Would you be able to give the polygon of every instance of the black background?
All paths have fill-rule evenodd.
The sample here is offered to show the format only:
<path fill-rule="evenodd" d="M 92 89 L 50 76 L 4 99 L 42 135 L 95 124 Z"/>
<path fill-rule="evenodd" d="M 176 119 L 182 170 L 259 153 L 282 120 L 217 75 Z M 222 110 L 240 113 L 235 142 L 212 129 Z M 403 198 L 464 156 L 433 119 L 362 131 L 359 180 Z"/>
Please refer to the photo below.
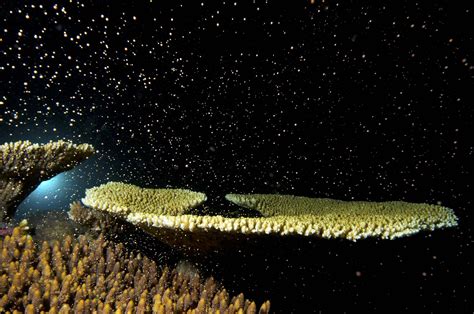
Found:
<path fill-rule="evenodd" d="M 470 282 L 465 272 L 472 267 L 470 256 L 472 241 L 472 174 L 474 142 L 472 135 L 472 10 L 450 1 L 328 1 L 322 2 L 290 1 L 282 2 L 256 1 L 228 2 L 91 1 L 46 3 L 31 1 L 1 2 L 0 55 L 0 138 L 2 142 L 24 139 L 40 142 L 64 138 L 93 144 L 98 150 L 96 156 L 68 174 L 62 189 L 52 191 L 54 198 L 28 200 L 23 206 L 24 211 L 53 208 L 64 209 L 70 201 L 82 197 L 85 188 L 112 180 L 119 180 L 146 186 L 185 187 L 204 192 L 209 196 L 209 205 L 218 208 L 227 206 L 222 197 L 227 192 L 285 193 L 289 194 L 363 200 L 400 200 L 443 204 L 454 209 L 460 220 L 460 226 L 450 231 L 436 231 L 434 239 L 428 236 L 395 242 L 401 251 L 393 255 L 386 253 L 391 244 L 372 244 L 383 252 L 378 258 L 394 259 L 400 264 L 391 270 L 412 269 L 407 277 L 414 295 L 428 285 L 435 293 L 420 293 L 418 308 L 436 311 L 440 305 L 452 311 L 472 311 L 472 300 L 466 296 Z M 287 300 L 276 290 L 267 289 L 265 297 L 275 299 L 281 309 L 331 309 L 311 297 L 311 302 L 299 304 L 295 296 Z M 370 310 L 379 309 L 386 299 L 371 300 L 368 296 L 357 305 Z M 349 272 L 334 282 L 352 282 L 355 272 L 349 267 Z M 345 297 L 320 289 L 326 301 Z M 288 277 L 301 276 L 308 270 L 302 267 L 293 273 L 285 267 Z M 379 285 L 387 270 L 372 268 Z M 350 311 L 355 293 L 347 291 L 348 303 L 344 309 Z M 302 295 L 311 295 L 311 288 L 299 287 Z M 420 252 L 423 266 L 417 266 L 415 252 Z M 377 284 L 354 288 L 374 291 Z M 408 307 L 409 301 L 397 300 L 403 309 Z M 300 254 L 316 254 L 313 246 Z M 431 251 L 441 250 L 435 260 Z M 314 281 L 308 280 L 306 284 L 314 288 Z M 412 244 L 416 249 L 402 250 Z"/>

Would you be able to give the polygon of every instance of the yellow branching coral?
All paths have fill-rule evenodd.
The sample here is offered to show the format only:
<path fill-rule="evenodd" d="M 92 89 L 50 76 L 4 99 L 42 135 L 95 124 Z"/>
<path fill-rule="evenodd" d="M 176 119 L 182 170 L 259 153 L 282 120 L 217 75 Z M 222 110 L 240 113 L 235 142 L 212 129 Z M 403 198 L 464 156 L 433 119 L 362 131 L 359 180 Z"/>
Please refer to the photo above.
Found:
<path fill-rule="evenodd" d="M 78 145 L 63 141 L 52 142 L 42 145 L 38 144 L 34 144 L 28 141 L 19 141 L 0 145 L 0 221 L 10 217 L 14 214 L 17 205 L 43 181 L 48 179 L 61 172 L 66 171 L 71 169 L 94 153 L 94 148 L 88 144 L 82 144 Z"/>
<path fill-rule="evenodd" d="M 246 299 L 242 293 L 233 297 L 218 283 L 211 276 L 203 281 L 197 271 L 183 264 L 171 269 L 167 267 L 160 268 L 156 263 L 145 256 L 128 251 L 124 245 L 106 241 L 102 235 L 93 240 L 81 236 L 77 240 L 68 236 L 61 241 L 46 242 L 38 249 L 35 245 L 31 236 L 23 234 L 21 228 L 15 228 L 11 236 L 6 236 L 0 243 L 0 312 L 13 313 L 17 312 L 32 313 L 189 313 L 247 313 L 256 314 L 258 308 L 254 301 Z M 270 302 L 266 301 L 260 307 L 259 313 L 268 313 L 270 309 Z"/>
<path fill-rule="evenodd" d="M 451 209 L 436 205 L 411 203 L 398 201 L 384 202 L 343 201 L 324 198 L 313 198 L 288 195 L 256 194 L 227 194 L 226 199 L 238 205 L 251 209 L 257 210 L 265 216 L 268 223 L 272 224 L 271 229 L 277 230 L 281 233 L 295 233 L 307 235 L 317 235 L 328 238 L 335 237 L 343 237 L 353 240 L 369 237 L 394 238 L 408 235 L 424 230 L 433 230 L 437 228 L 455 226 L 457 225 L 457 218 Z"/>
<path fill-rule="evenodd" d="M 131 213 L 139 213 L 159 215 L 178 215 L 203 203 L 207 199 L 205 194 L 184 189 L 148 189 L 128 184 L 117 182 L 111 182 L 86 190 L 86 196 L 81 200 L 85 205 L 94 208 L 121 215 L 122 216 Z"/>

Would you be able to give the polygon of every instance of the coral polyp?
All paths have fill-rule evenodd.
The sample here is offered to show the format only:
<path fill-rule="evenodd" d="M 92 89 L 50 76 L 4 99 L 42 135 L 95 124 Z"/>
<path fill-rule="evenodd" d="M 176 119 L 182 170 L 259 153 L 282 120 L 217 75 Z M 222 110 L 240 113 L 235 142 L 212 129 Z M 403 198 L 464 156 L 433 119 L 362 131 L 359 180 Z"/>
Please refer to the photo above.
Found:
<path fill-rule="evenodd" d="M 270 309 L 270 302 L 266 300 L 259 308 L 254 301 L 246 299 L 242 293 L 232 297 L 222 286 L 211 277 L 203 280 L 195 269 L 179 265 L 174 268 L 160 267 L 152 260 L 138 253 L 131 252 L 123 244 L 107 241 L 101 234 L 96 240 L 80 236 L 77 240 L 69 236 L 60 241 L 44 242 L 38 250 L 32 237 L 24 233 L 22 229 L 17 227 L 13 231 L 12 235 L 0 240 L 0 312 L 49 313 L 210 313 L 258 313 L 268 313 Z"/>

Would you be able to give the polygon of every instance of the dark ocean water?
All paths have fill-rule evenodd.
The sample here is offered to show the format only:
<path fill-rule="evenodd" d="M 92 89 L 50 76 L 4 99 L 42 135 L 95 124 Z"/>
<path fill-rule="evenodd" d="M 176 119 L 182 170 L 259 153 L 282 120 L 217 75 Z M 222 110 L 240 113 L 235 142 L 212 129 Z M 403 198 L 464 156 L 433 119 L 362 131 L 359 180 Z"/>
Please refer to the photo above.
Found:
<path fill-rule="evenodd" d="M 68 204 L 83 197 L 86 189 L 115 179 L 145 187 L 182 187 L 208 194 L 208 206 L 215 212 L 233 210 L 223 197 L 227 193 L 278 193 L 351 200 L 399 200 L 440 204 L 452 208 L 460 219 L 459 227 L 424 233 L 392 241 L 364 240 L 356 242 L 299 238 L 267 238 L 208 254 L 172 249 L 140 232 L 127 235 L 129 243 L 147 243 L 146 249 L 163 263 L 189 259 L 202 271 L 221 280 L 228 289 L 260 301 L 271 299 L 275 313 L 398 312 L 473 313 L 472 295 L 472 185 L 474 149 L 472 95 L 472 9 L 463 4 L 446 1 L 302 1 L 281 4 L 269 1 L 170 3 L 155 1 L 60 1 L 52 3 L 2 1 L 0 11 L 0 143 L 24 139 L 39 142 L 62 139 L 93 144 L 98 152 L 84 163 L 40 186 L 20 205 L 16 219 L 28 218 L 40 237 L 47 239 L 85 231 L 67 219 Z"/>

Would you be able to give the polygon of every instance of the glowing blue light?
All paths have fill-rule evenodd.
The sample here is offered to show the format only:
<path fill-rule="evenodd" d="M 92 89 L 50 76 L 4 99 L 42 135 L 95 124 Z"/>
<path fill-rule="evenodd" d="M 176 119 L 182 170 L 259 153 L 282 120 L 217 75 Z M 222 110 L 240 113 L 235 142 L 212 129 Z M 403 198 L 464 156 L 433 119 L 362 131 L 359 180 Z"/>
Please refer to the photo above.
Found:
<path fill-rule="evenodd" d="M 32 194 L 36 197 L 43 197 L 47 198 L 53 194 L 55 194 L 62 186 L 64 182 L 65 177 L 64 173 L 61 173 L 50 179 L 46 181 L 44 181 L 36 188 Z"/>
<path fill-rule="evenodd" d="M 68 172 L 61 173 L 50 179 L 41 183 L 19 206 L 16 215 L 18 219 L 33 217 L 37 213 L 54 210 L 68 210 L 70 203 L 78 198 L 78 196 L 72 197 L 73 194 L 78 191 L 84 191 L 86 187 L 81 186 L 78 188 L 76 183 L 83 181 L 77 181 L 70 171 Z"/>

